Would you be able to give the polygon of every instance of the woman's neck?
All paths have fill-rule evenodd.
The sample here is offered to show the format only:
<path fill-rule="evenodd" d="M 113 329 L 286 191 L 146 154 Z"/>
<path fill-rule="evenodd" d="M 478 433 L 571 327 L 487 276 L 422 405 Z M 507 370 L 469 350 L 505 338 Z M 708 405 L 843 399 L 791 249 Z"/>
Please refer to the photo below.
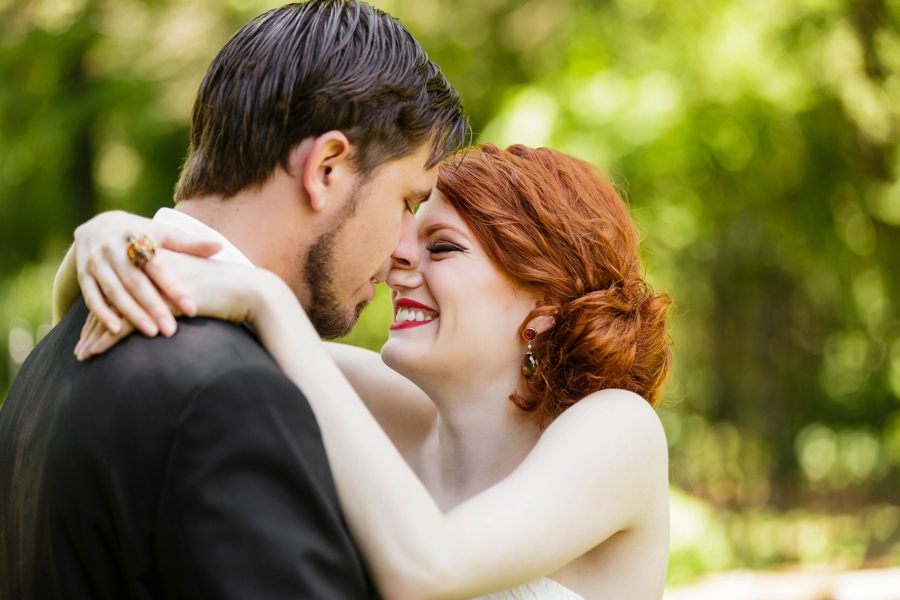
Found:
<path fill-rule="evenodd" d="M 465 393 L 441 394 L 436 398 L 432 397 L 438 409 L 438 417 L 435 429 L 426 446 L 428 461 L 432 468 L 425 481 L 442 510 L 447 511 L 505 478 L 520 464 L 536 444 L 541 432 L 533 418 L 513 405 L 509 398 L 509 385 L 491 386 L 475 391 L 469 384 Z"/>

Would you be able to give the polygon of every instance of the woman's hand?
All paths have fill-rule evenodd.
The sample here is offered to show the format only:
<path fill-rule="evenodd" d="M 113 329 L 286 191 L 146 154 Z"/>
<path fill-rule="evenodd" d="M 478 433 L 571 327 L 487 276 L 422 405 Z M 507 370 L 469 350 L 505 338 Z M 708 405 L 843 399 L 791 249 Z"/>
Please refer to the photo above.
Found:
<path fill-rule="evenodd" d="M 162 272 L 177 283 L 180 297 L 189 301 L 191 312 L 188 316 L 203 316 L 240 323 L 246 321 L 256 324 L 263 315 L 273 310 L 271 304 L 275 297 L 285 303 L 299 305 L 287 285 L 271 272 L 257 268 L 203 259 L 176 252 L 160 249 L 145 268 L 154 265 L 154 271 Z M 80 361 L 103 353 L 134 331 L 134 326 L 127 317 L 118 331 L 112 331 L 100 317 L 92 312 L 83 328 L 80 340 L 74 351 Z M 186 311 L 163 300 L 168 315 L 179 316 Z M 119 318 L 117 309 L 110 307 L 110 311 Z"/>
<path fill-rule="evenodd" d="M 108 329 L 104 323 L 97 317 L 95 313 L 91 312 L 81 332 L 80 339 L 75 348 L 74 354 L 80 362 L 105 352 L 121 340 L 134 332 L 135 328 L 133 324 L 126 320 L 118 332 L 114 333 Z"/>
<path fill-rule="evenodd" d="M 166 298 L 185 314 L 191 315 L 195 308 L 183 282 L 169 267 L 166 261 L 151 260 L 142 270 L 132 264 L 127 256 L 128 237 L 146 235 L 160 248 L 201 257 L 209 257 L 220 249 L 219 243 L 199 240 L 177 229 L 145 218 L 118 211 L 101 214 L 82 225 L 75 232 L 74 254 L 78 281 L 87 306 L 110 333 L 118 334 L 124 330 L 123 319 L 131 323 L 150 338 L 160 332 L 167 336 L 174 334 L 178 326 Z"/>

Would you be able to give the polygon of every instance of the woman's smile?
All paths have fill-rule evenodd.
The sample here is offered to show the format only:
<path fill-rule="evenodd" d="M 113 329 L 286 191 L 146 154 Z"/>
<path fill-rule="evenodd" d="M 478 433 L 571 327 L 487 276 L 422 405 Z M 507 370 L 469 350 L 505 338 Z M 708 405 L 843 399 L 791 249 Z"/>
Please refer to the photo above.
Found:
<path fill-rule="evenodd" d="M 395 300 L 394 321 L 389 329 L 393 330 L 407 329 L 431 323 L 440 315 L 433 309 L 417 301 L 407 298 L 399 298 Z"/>

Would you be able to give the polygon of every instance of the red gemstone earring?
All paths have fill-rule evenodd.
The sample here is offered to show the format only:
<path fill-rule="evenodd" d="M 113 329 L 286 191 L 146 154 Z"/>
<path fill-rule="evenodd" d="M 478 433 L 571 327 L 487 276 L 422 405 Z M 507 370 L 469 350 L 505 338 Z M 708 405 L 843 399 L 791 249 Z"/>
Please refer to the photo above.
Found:
<path fill-rule="evenodd" d="M 522 365 L 522 372 L 525 377 L 530 378 L 537 374 L 539 367 L 538 361 L 533 355 L 531 342 L 536 338 L 537 333 L 535 329 L 528 327 L 523 332 L 523 337 L 528 343 L 528 345 L 525 358 Z"/>

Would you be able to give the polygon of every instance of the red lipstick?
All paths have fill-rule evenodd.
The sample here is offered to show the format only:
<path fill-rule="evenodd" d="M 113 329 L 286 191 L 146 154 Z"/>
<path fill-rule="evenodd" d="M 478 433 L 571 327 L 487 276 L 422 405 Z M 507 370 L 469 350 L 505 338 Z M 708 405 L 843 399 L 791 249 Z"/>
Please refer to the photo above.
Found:
<path fill-rule="evenodd" d="M 416 327 L 429 324 L 435 320 L 439 315 L 435 310 L 428 306 L 414 300 L 407 298 L 397 298 L 394 303 L 395 310 L 394 315 L 395 320 L 390 327 L 391 331 Z M 417 320 L 405 320 L 400 321 L 396 320 L 401 311 L 422 313 L 425 318 L 421 321 Z"/>
<path fill-rule="evenodd" d="M 434 309 L 428 306 L 411 299 L 407 298 L 398 298 L 394 303 L 396 308 L 418 308 L 437 313 Z"/>

